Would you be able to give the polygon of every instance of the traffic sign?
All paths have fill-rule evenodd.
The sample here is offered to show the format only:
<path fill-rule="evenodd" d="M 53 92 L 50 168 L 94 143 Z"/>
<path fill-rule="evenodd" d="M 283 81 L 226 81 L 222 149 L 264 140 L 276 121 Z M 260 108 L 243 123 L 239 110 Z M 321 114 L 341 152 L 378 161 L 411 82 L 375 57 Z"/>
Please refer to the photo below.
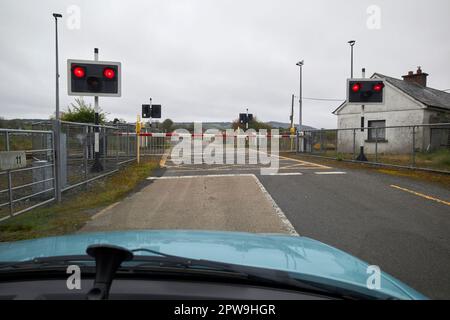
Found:
<path fill-rule="evenodd" d="M 12 170 L 26 167 L 27 163 L 26 162 L 26 155 L 25 151 L 2 151 L 4 152 L 0 152 L 0 170 Z"/>
<path fill-rule="evenodd" d="M 161 105 L 153 105 L 146 104 L 142 105 L 142 118 L 152 118 L 157 119 L 161 118 Z"/>
<path fill-rule="evenodd" d="M 157 119 L 161 118 L 161 105 L 152 105 L 151 110 L 151 118 Z"/>
<path fill-rule="evenodd" d="M 245 124 L 249 123 L 253 121 L 253 114 L 248 114 L 247 116 L 247 113 L 242 113 L 240 114 L 239 115 L 239 120 L 240 124 Z"/>
<path fill-rule="evenodd" d="M 347 84 L 347 104 L 384 104 L 384 99 L 385 85 L 383 79 L 348 79 Z"/>
<path fill-rule="evenodd" d="M 150 118 L 151 116 L 151 106 L 149 104 L 145 104 L 143 105 L 142 106 L 142 118 Z"/>
<path fill-rule="evenodd" d="M 121 96 L 121 63 L 119 62 L 80 60 L 69 59 L 67 62 L 68 95 L 77 96 L 96 96 L 119 97 Z"/>

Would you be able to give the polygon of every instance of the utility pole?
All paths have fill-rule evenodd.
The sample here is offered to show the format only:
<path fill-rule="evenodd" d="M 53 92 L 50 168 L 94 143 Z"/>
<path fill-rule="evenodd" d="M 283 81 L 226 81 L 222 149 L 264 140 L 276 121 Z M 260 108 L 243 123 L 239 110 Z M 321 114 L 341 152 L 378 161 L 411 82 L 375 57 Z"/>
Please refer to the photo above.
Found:
<path fill-rule="evenodd" d="M 55 105 L 56 103 L 55 110 L 54 135 L 54 147 L 55 149 L 54 162 L 56 174 L 54 188 L 55 186 L 55 193 L 57 202 L 61 202 L 61 182 L 61 143 L 60 132 L 61 128 L 60 117 L 59 94 L 59 64 L 58 41 L 58 18 L 62 18 L 62 15 L 57 13 L 53 13 L 53 17 L 55 18 L 55 42 L 56 72 Z"/>
<path fill-rule="evenodd" d="M 303 60 L 299 62 L 295 65 L 299 66 L 300 74 L 299 79 L 300 77 L 299 90 L 299 122 L 297 135 L 298 137 L 298 146 L 297 148 L 299 152 L 303 151 L 303 148 L 301 147 L 300 136 L 302 125 L 302 68 L 304 64 L 304 60 Z"/>
<path fill-rule="evenodd" d="M 99 118 L 99 97 L 95 95 L 94 100 L 94 107 L 95 115 L 94 122 L 95 126 L 94 131 L 94 164 L 92 168 L 93 173 L 94 172 L 100 172 L 104 170 L 104 169 L 100 161 L 100 151 L 99 149 L 100 145 L 99 138 L 100 132 L 99 123 L 100 125 Z M 99 51 L 98 48 L 94 48 L 94 60 L 98 62 L 98 55 Z M 105 152 L 105 150 L 102 151 Z"/>

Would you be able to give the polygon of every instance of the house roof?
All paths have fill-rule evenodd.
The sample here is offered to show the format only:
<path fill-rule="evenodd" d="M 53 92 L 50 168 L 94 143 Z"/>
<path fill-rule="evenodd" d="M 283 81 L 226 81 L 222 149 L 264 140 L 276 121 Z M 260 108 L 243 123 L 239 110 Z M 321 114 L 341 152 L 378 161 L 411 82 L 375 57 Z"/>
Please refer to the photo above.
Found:
<path fill-rule="evenodd" d="M 420 85 L 415 83 L 402 80 L 384 75 L 379 73 L 375 73 L 371 78 L 383 78 L 389 83 L 404 93 L 428 107 L 443 109 L 450 111 L 450 93 L 428 87 L 424 87 Z M 347 104 L 344 101 L 333 113 L 337 112 Z"/>
<path fill-rule="evenodd" d="M 420 85 L 415 83 L 402 80 L 387 76 L 377 73 L 375 73 L 372 77 L 382 78 L 386 79 L 387 82 L 396 87 L 416 100 L 422 103 L 428 107 L 432 107 L 450 110 L 450 93 L 428 87 L 424 87 Z"/>

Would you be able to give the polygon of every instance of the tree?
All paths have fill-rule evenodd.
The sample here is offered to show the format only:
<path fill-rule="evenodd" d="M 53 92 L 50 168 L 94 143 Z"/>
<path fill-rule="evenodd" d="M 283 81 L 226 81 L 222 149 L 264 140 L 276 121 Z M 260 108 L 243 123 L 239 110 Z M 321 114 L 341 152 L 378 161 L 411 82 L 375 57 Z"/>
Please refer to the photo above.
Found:
<path fill-rule="evenodd" d="M 95 109 L 91 105 L 86 103 L 82 97 L 78 97 L 80 98 L 75 98 L 75 102 L 68 106 L 67 111 L 62 114 L 61 120 L 66 121 L 72 122 L 89 123 L 95 123 Z M 103 125 L 106 121 L 106 115 L 100 108 L 99 113 L 99 123 Z"/>
<path fill-rule="evenodd" d="M 174 123 L 171 119 L 165 119 L 161 124 L 161 129 L 162 129 L 167 132 L 171 132 L 173 131 L 173 127 Z"/>

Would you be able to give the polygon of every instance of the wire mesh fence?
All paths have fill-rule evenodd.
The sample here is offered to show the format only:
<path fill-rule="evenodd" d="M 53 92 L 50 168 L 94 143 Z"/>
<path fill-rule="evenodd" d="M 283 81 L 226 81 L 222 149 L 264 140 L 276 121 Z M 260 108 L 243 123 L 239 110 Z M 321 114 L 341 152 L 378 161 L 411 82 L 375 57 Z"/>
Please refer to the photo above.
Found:
<path fill-rule="evenodd" d="M 21 152 L 13 154 L 16 166 L 7 168 L 3 162 L 0 172 L 0 221 L 1 221 L 52 201 L 55 199 L 55 163 L 54 152 L 53 131 L 47 131 L 21 130 L 9 129 L 0 129 L 0 150 L 3 154 L 2 160 L 7 159 L 7 156 L 14 152 Z"/>
<path fill-rule="evenodd" d="M 61 147 L 61 191 L 63 192 L 114 172 L 122 165 L 135 160 L 136 158 L 136 143 L 135 126 L 130 124 L 104 125 L 97 126 L 92 124 L 80 123 L 61 121 L 61 129 L 60 133 Z M 96 129 L 98 129 L 99 139 L 99 158 L 100 170 L 95 166 L 96 162 L 95 155 L 95 135 Z M 46 129 L 54 127 L 51 122 L 40 122 L 33 125 L 34 129 Z"/>
<path fill-rule="evenodd" d="M 0 152 L 4 152 L 2 159 L 6 159 L 15 151 L 25 152 L 26 161 L 21 168 L 10 169 L 0 168 L 0 221 L 30 210 L 38 206 L 54 201 L 59 191 L 64 192 L 115 172 L 123 165 L 136 160 L 136 141 L 135 126 L 130 124 L 106 125 L 98 126 L 91 124 L 60 121 L 60 160 L 56 159 L 55 152 L 54 122 L 46 121 L 32 124 L 32 130 L 0 129 Z M 97 130 L 99 135 L 98 144 L 99 150 L 97 160 L 95 154 L 95 136 Z M 56 171 L 59 163 L 60 167 L 60 178 L 58 184 Z M 95 164 L 100 162 L 100 170 Z"/>
<path fill-rule="evenodd" d="M 375 164 L 396 166 L 446 172 L 450 172 L 450 124 L 432 124 L 426 125 L 357 128 L 326 130 L 312 130 L 303 132 L 302 142 L 304 147 L 303 152 L 307 154 L 340 160 L 347 160 L 356 161 L 361 160 L 361 149 L 367 161 Z"/>

